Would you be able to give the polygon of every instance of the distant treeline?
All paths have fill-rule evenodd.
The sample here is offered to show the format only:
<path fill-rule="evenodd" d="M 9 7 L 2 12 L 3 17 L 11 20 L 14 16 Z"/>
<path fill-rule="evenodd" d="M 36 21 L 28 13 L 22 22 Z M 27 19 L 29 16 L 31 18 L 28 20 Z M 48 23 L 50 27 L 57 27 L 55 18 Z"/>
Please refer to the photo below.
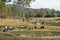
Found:
<path fill-rule="evenodd" d="M 20 9 L 16 7 L 18 6 L 14 5 L 12 6 L 14 7 L 10 7 L 4 6 L 5 7 L 1 6 L 0 7 L 0 18 L 27 18 L 32 17 L 30 18 L 37 17 L 60 17 L 60 11 L 59 10 L 51 9 L 46 8 L 36 9 L 27 8 L 23 10 L 22 11 L 20 7 Z M 1 5 L 1 4 L 0 3 L 0 5 Z"/>
<path fill-rule="evenodd" d="M 40 8 L 42 9 L 31 9 L 28 14 L 33 14 L 35 18 L 36 17 L 60 17 L 60 11 L 58 10 L 45 8 Z"/>

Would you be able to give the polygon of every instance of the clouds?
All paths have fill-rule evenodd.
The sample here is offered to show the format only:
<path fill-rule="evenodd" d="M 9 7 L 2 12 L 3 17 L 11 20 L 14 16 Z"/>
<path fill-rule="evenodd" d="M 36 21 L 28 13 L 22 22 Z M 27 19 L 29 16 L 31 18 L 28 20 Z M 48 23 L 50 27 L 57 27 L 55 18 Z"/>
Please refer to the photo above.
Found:
<path fill-rule="evenodd" d="M 60 10 L 60 0 L 37 0 L 29 5 L 31 5 L 31 8 L 37 8 L 35 9 L 40 8 L 48 8 L 53 9 L 51 8 Z"/>
<path fill-rule="evenodd" d="M 31 6 L 30 8 L 35 8 L 35 9 L 38 9 L 38 8 L 50 8 L 50 9 L 56 9 L 56 10 L 60 10 L 60 0 L 37 0 L 35 2 L 33 2 L 30 4 Z M 12 0 L 12 1 L 6 4 L 13 4 L 13 2 L 14 0 Z M 15 1 L 16 1 L 16 0 Z"/>
<path fill-rule="evenodd" d="M 13 1 L 15 0 L 10 1 L 12 2 L 5 3 L 8 4 L 13 4 Z"/>

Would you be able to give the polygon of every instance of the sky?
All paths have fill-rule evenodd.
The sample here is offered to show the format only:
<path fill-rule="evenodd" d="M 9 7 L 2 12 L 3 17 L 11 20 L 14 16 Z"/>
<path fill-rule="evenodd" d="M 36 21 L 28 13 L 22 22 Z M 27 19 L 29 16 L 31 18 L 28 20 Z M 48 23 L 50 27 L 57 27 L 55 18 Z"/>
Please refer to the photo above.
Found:
<path fill-rule="evenodd" d="M 37 0 L 34 2 L 30 3 L 31 8 L 30 6 L 30 8 L 38 9 L 42 8 L 46 8 L 53 9 L 60 10 L 60 0 Z M 8 3 L 13 4 L 13 0 L 12 2 L 10 2 Z"/>
<path fill-rule="evenodd" d="M 40 8 L 48 8 L 53 9 L 60 10 L 60 0 L 37 0 L 29 5 L 31 5 L 31 8 L 39 9 Z"/>
<path fill-rule="evenodd" d="M 5 3 L 8 4 L 13 4 L 13 1 L 15 0 L 10 1 L 12 2 Z"/>

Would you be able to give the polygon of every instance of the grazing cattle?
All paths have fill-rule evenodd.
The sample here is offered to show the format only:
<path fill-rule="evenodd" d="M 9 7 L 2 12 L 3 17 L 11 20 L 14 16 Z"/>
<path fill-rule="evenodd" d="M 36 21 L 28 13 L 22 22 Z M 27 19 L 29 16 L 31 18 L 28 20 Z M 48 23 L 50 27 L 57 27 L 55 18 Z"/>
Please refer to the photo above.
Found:
<path fill-rule="evenodd" d="M 27 28 L 29 26 L 26 25 L 23 27 Z"/>
<path fill-rule="evenodd" d="M 32 30 L 34 28 L 31 26 L 26 26 L 26 28 Z"/>
<path fill-rule="evenodd" d="M 5 28 L 2 28 L 3 32 L 6 32 Z"/>
<path fill-rule="evenodd" d="M 41 26 L 41 29 L 44 29 L 44 26 Z"/>
<path fill-rule="evenodd" d="M 41 24 L 44 24 L 46 22 L 44 20 L 40 20 Z"/>
<path fill-rule="evenodd" d="M 15 30 L 14 29 L 14 27 L 10 27 L 6 28 L 9 29 L 7 31 Z"/>
<path fill-rule="evenodd" d="M 36 29 L 38 27 L 35 26 L 34 28 Z"/>
<path fill-rule="evenodd" d="M 7 27 L 3 27 L 2 29 L 4 33 L 5 32 L 7 31 Z"/>
<path fill-rule="evenodd" d="M 35 25 L 37 22 L 34 22 Z"/>
<path fill-rule="evenodd" d="M 5 26 L 4 28 L 3 26 L 3 32 L 8 32 L 15 29 L 13 28 L 15 27 L 9 27 Z"/>
<path fill-rule="evenodd" d="M 29 26 L 29 29 L 32 30 L 34 28 L 31 26 Z"/>

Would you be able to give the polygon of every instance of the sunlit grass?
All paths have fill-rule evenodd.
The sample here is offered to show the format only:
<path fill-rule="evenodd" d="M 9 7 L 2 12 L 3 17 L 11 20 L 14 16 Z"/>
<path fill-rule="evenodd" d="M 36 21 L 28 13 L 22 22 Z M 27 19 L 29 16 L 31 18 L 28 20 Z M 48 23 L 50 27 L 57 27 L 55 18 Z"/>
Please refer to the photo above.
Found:
<path fill-rule="evenodd" d="M 46 22 L 47 25 L 52 26 L 60 26 L 60 22 Z"/>
<path fill-rule="evenodd" d="M 20 25 L 21 23 L 21 25 L 28 24 L 28 25 L 32 23 L 30 22 L 26 22 L 28 21 L 23 22 L 22 20 L 14 19 L 0 19 L 0 27 L 3 26 L 12 26 L 16 27 Z M 44 29 L 55 30 L 60 30 L 60 22 L 46 22 L 45 27 Z M 41 25 L 42 24 L 38 24 L 36 25 L 39 30 L 41 26 Z M 36 20 L 34 19 L 30 21 L 32 21 L 33 22 L 37 20 L 36 18 Z M 34 26 L 34 24 L 31 25 Z"/>

